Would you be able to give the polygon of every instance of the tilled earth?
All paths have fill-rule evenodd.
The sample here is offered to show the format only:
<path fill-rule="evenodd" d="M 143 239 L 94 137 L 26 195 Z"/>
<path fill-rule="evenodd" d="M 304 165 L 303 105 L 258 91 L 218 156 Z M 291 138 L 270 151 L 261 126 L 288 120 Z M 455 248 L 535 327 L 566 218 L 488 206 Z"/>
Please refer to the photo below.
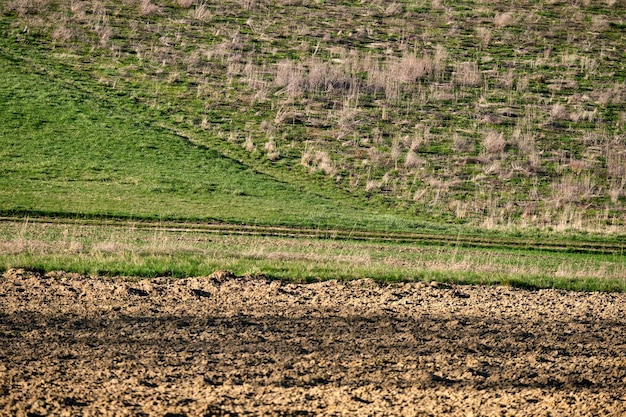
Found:
<path fill-rule="evenodd" d="M 504 287 L 453 286 L 412 283 L 381 285 L 369 280 L 295 284 L 218 272 L 209 277 L 178 280 L 163 278 L 134 282 L 121 278 L 87 277 L 64 273 L 41 274 L 12 269 L 0 277 L 0 415 L 14 416 L 78 415 L 83 416 L 250 416 L 254 415 L 313 416 L 513 415 L 518 416 L 626 415 L 626 294 L 576 293 L 552 290 L 531 291 Z"/>

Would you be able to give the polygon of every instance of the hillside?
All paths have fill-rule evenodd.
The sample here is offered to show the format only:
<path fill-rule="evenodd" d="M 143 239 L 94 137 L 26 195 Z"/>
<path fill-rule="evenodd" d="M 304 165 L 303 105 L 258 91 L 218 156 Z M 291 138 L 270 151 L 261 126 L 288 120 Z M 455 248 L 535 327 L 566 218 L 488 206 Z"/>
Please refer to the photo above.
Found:
<path fill-rule="evenodd" d="M 40 79 L 26 84 L 35 90 L 38 82 L 82 92 L 98 114 L 105 110 L 137 121 L 135 154 L 124 149 L 122 172 L 117 179 L 113 166 L 91 167 L 95 182 L 119 184 L 144 172 L 135 162 L 174 136 L 194 149 L 192 157 L 182 148 L 162 150 L 176 154 L 173 164 L 201 163 L 196 150 L 225 158 L 266 178 L 250 185 L 234 186 L 228 191 L 238 202 L 266 180 L 328 202 L 329 217 L 337 207 L 345 207 L 346 219 L 353 208 L 381 212 L 403 219 L 466 224 L 490 229 L 511 226 L 624 232 L 626 225 L 626 43 L 626 3 L 614 0 L 598 1 L 391 1 L 223 0 L 105 0 L 99 1 L 13 0 L 0 3 L 0 51 L 16 72 L 5 71 L 2 77 L 22 78 L 25 69 L 34 69 Z M 197 218 L 199 210 L 167 205 L 188 197 L 198 208 L 206 204 L 206 182 L 192 174 L 184 180 L 170 178 L 172 191 L 163 190 L 163 199 L 138 199 L 137 207 L 121 207 L 125 214 Z M 295 194 L 272 200 L 286 202 L 269 208 L 267 216 L 258 215 L 260 221 L 277 222 L 279 208 L 303 201 L 303 208 L 289 214 L 292 224 L 310 205 Z M 19 201 L 3 192 L 2 210 L 32 209 L 28 195 Z M 89 214 L 111 199 L 103 195 L 73 211 Z M 5 164 L 3 191 L 11 188 L 10 181 L 26 172 Z M 243 221 L 255 203 L 249 200 L 243 215 L 220 220 Z M 15 94 L 6 87 L 3 100 L 8 110 Z M 138 189 L 151 196 L 161 184 Z M 2 140 L 12 136 L 5 124 Z M 60 176 L 67 188 L 72 176 Z"/>
<path fill-rule="evenodd" d="M 329 227 L 354 223 L 354 208 L 276 180 L 209 148 L 192 144 L 188 140 L 155 125 L 126 102 L 97 96 L 75 84 L 32 70 L 6 51 L 11 60 L 0 50 L 0 118 L 3 122 L 0 127 L 0 213 L 7 215 L 95 218 L 109 217 L 144 220 L 211 221 L 266 225 L 284 224 L 313 227 L 322 224 Z M 359 226 L 387 229 L 387 219 L 361 208 Z"/>

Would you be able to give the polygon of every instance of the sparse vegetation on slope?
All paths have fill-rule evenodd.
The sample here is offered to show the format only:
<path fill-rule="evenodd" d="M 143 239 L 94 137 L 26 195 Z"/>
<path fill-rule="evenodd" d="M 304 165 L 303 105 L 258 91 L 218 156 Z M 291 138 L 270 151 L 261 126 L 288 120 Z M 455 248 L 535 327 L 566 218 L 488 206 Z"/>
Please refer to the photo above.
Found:
<path fill-rule="evenodd" d="M 526 226 L 624 231 L 626 213 L 626 140 L 625 136 L 626 62 L 623 32 L 626 4 L 614 1 L 574 2 L 427 1 L 393 2 L 284 1 L 116 0 L 96 1 L 16 0 L 2 3 L 3 49 L 20 48 L 23 60 L 61 78 L 81 74 L 81 80 L 72 79 L 88 91 L 105 91 L 143 107 L 153 122 L 185 136 L 194 143 L 210 147 L 284 181 L 337 196 L 334 188 L 376 207 L 436 221 L 467 223 L 481 227 Z"/>
<path fill-rule="evenodd" d="M 154 125 L 124 101 L 111 101 L 35 72 L 29 73 L 27 67 L 16 65 L 0 53 L 0 117 L 3 122 L 0 126 L 0 210 L 9 215 L 116 218 L 155 220 L 178 219 L 268 225 L 283 224 L 293 226 L 389 229 L 399 219 L 374 213 L 363 207 L 359 209 L 276 180 L 207 147 L 192 144 L 187 140 Z"/>

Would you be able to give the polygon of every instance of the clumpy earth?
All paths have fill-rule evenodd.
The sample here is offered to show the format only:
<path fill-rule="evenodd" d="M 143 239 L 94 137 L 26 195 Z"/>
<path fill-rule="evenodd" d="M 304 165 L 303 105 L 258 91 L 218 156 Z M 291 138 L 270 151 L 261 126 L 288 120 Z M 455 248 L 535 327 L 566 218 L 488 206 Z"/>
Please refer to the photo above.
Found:
<path fill-rule="evenodd" d="M 442 416 L 575 416 L 626 415 L 626 294 L 576 293 L 552 290 L 533 291 L 504 287 L 453 286 L 418 283 L 378 284 L 370 280 L 297 284 L 234 275 L 224 272 L 205 277 L 178 280 L 165 278 L 136 281 L 120 278 L 88 277 L 60 272 L 44 274 L 12 269 L 0 277 L 0 415 L 23 416 L 296 416 Z"/>

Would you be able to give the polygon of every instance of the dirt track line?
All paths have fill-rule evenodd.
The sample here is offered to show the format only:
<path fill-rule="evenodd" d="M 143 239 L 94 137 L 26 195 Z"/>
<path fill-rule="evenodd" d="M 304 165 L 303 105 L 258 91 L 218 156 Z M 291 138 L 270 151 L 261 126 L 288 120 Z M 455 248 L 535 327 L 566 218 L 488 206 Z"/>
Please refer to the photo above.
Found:
<path fill-rule="evenodd" d="M 568 252 L 602 254 L 626 254 L 626 244 L 616 243 L 607 243 L 588 241 L 556 241 L 535 239 L 531 240 L 499 238 L 483 238 L 475 236 L 396 232 L 385 232 L 354 230 L 297 228 L 285 226 L 261 226 L 245 224 L 211 223 L 186 223 L 115 219 L 81 219 L 46 217 L 29 218 L 5 216 L 0 218 L 0 222 L 24 222 L 61 225 L 104 226 L 122 227 L 171 232 L 188 232 L 251 236 L 265 236 L 295 238 L 325 239 L 402 243 L 410 243 L 490 248 L 522 249 L 561 252 Z"/>

